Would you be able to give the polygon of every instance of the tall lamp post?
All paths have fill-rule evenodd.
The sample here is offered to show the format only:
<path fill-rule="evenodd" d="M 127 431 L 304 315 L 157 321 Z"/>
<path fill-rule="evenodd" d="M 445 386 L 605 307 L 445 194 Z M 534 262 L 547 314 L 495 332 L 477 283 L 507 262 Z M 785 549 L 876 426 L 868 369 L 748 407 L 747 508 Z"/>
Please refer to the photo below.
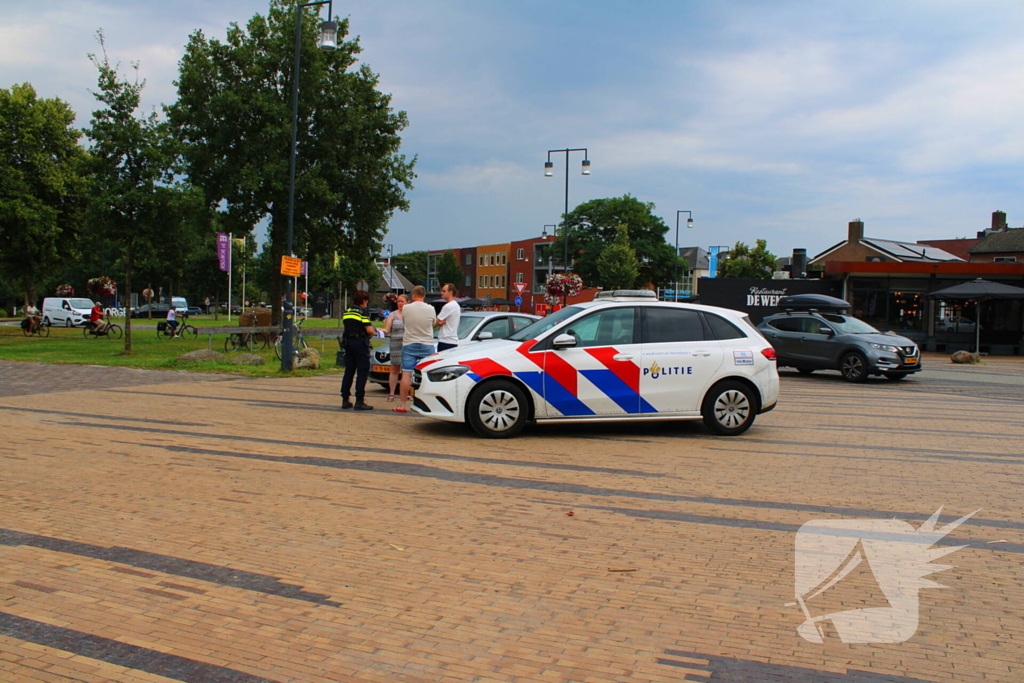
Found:
<path fill-rule="evenodd" d="M 556 153 L 565 153 L 566 157 L 565 188 L 565 211 L 563 215 L 563 230 L 564 252 L 563 263 L 565 271 L 568 271 L 568 233 L 567 226 L 568 204 L 569 173 L 568 164 L 570 152 L 584 152 L 584 158 L 582 161 L 581 174 L 585 176 L 590 175 L 590 161 L 587 156 L 588 152 L 586 148 L 581 148 L 571 149 L 570 148 L 555 150 L 548 150 L 548 156 L 544 166 L 545 170 L 544 173 L 545 177 L 553 177 L 553 163 L 551 160 L 551 154 Z"/>
<path fill-rule="evenodd" d="M 299 88 L 299 76 L 301 57 L 302 17 L 304 8 L 328 4 L 328 20 L 321 23 L 320 49 L 328 52 L 337 49 L 337 23 L 331 20 L 333 7 L 332 0 L 318 0 L 311 2 L 301 3 L 296 6 L 295 46 L 293 71 L 292 116 L 290 154 L 288 225 L 287 251 L 290 256 L 294 256 L 293 247 L 295 201 L 295 189 Z M 282 371 L 291 371 L 293 367 L 293 305 L 290 299 L 292 283 L 288 281 L 282 310 Z"/>
<path fill-rule="evenodd" d="M 680 216 L 683 213 L 689 214 L 686 222 L 687 228 L 693 228 L 694 224 L 692 217 L 692 212 L 688 210 L 677 210 L 676 221 L 675 244 L 675 265 L 674 288 L 673 287 L 675 301 L 678 301 L 678 294 L 679 256 L 678 252 L 679 246 L 679 238 Z"/>

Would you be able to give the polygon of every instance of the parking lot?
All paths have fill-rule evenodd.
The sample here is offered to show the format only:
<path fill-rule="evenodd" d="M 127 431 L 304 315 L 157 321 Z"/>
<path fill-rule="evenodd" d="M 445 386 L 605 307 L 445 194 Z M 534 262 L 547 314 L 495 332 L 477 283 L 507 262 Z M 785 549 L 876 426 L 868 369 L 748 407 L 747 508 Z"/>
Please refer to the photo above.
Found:
<path fill-rule="evenodd" d="M 779 405 L 739 438 L 711 437 L 699 422 L 531 426 L 517 440 L 482 441 L 465 428 L 387 411 L 383 392 L 371 390 L 369 414 L 339 410 L 337 378 L 253 379 L 165 372 L 0 362 L 0 679 L 15 681 L 813 681 L 1024 681 L 1024 502 L 1024 360 L 998 357 L 978 366 L 953 366 L 944 356 L 925 354 L 925 372 L 901 382 L 846 383 L 833 371 L 804 377 L 784 370 Z M 794 540 L 801 525 L 813 519 L 901 519 L 917 526 L 942 506 L 942 523 L 981 510 L 939 544 L 968 546 L 936 561 L 954 567 L 930 577 L 947 588 L 921 590 L 917 635 L 898 644 L 845 644 L 832 632 L 818 645 L 797 635 L 804 616 L 794 602 Z M 879 599 L 839 588 L 831 609 L 855 609 Z"/>

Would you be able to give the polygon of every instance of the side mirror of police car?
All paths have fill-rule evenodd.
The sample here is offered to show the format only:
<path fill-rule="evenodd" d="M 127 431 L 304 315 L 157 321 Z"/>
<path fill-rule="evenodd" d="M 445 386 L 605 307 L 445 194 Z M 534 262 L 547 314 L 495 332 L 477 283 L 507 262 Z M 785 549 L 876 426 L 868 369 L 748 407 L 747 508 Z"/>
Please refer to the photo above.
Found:
<path fill-rule="evenodd" d="M 485 332 L 480 332 L 477 336 L 477 340 L 489 340 L 493 338 L 493 332 L 483 331 Z"/>
<path fill-rule="evenodd" d="M 575 347 L 577 342 L 575 336 L 568 334 L 559 334 L 553 341 L 553 345 L 554 349 Z"/>

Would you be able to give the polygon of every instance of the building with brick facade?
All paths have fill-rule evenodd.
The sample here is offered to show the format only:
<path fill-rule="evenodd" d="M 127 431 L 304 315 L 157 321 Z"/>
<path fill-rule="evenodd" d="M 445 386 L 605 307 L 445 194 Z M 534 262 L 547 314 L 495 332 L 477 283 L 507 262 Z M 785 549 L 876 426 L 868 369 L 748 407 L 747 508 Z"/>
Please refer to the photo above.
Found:
<path fill-rule="evenodd" d="M 497 244 L 483 245 L 476 247 L 476 297 L 481 299 L 492 298 L 490 299 L 506 298 L 507 293 L 510 243 L 505 243 Z"/>

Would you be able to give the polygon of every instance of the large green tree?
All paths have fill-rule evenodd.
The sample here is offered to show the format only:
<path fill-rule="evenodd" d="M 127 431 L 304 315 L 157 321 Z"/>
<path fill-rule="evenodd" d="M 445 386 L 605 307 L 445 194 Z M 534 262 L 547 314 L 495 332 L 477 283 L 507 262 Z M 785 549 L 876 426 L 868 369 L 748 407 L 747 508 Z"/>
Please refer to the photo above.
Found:
<path fill-rule="evenodd" d="M 447 283 L 451 283 L 457 288 L 461 288 L 463 285 L 464 272 L 459 260 L 453 251 L 449 249 L 442 254 L 438 261 L 437 270 L 437 275 L 440 287 Z"/>
<path fill-rule="evenodd" d="M 615 241 L 607 245 L 602 251 L 597 263 L 597 268 L 599 275 L 598 285 L 607 290 L 627 288 L 634 286 L 639 275 L 639 268 L 635 252 L 630 245 L 627 231 L 624 226 L 620 226 Z"/>
<path fill-rule="evenodd" d="M 394 268 L 408 279 L 415 285 L 421 285 L 426 286 L 427 272 L 427 251 L 413 251 L 394 255 L 392 261 Z"/>
<path fill-rule="evenodd" d="M 128 296 L 132 290 L 132 275 L 136 251 L 150 249 L 180 221 L 189 193 L 171 186 L 174 157 L 173 141 L 165 124 L 159 120 L 155 112 L 145 114 L 138 112 L 141 94 L 146 82 L 138 80 L 138 64 L 131 65 L 136 73 L 134 80 L 123 79 L 107 59 L 102 31 L 97 36 L 103 51 L 103 56 L 89 55 L 99 72 L 98 90 L 93 94 L 103 107 L 95 111 L 86 135 L 91 140 L 90 159 L 91 178 L 89 214 L 90 229 L 100 233 L 123 253 L 125 275 L 123 290 Z M 131 317 L 127 317 L 125 329 L 125 354 L 132 353 Z"/>
<path fill-rule="evenodd" d="M 776 268 L 777 257 L 768 251 L 765 239 L 757 239 L 754 249 L 739 240 L 730 252 L 729 258 L 720 261 L 718 276 L 729 278 L 771 278 Z"/>
<path fill-rule="evenodd" d="M 85 153 L 78 143 L 81 133 L 72 126 L 76 115 L 67 104 L 58 99 L 40 99 L 32 86 L 26 83 L 7 90 L 0 89 L 0 272 L 19 287 L 27 300 L 36 301 L 39 287 L 46 278 L 55 274 L 64 260 L 72 257 L 86 206 Z"/>
<path fill-rule="evenodd" d="M 664 240 L 669 227 L 654 212 L 654 203 L 642 202 L 628 194 L 622 197 L 597 199 L 580 204 L 566 216 L 553 249 L 557 259 L 563 254 L 563 235 L 568 233 L 570 260 L 577 262 L 573 268 L 583 279 L 586 286 L 594 286 L 601 281 L 598 262 L 605 247 L 617 239 L 619 226 L 625 227 L 630 245 L 634 250 L 638 263 L 638 274 L 631 286 L 644 287 L 648 285 L 663 286 L 672 280 L 677 261 L 684 269 L 686 264 L 675 256 L 673 247 Z"/>
<path fill-rule="evenodd" d="M 194 32 L 180 62 L 177 102 L 166 109 L 179 138 L 188 144 L 185 152 L 190 180 L 204 189 L 209 200 L 243 225 L 252 226 L 268 218 L 270 260 L 277 265 L 287 248 L 291 112 L 296 11 L 294 0 L 272 0 L 267 16 L 257 14 L 243 27 L 232 23 L 223 41 Z M 338 49 L 328 52 L 317 49 L 320 19 L 315 8 L 306 8 L 302 19 L 294 231 L 294 247 L 308 244 L 313 252 L 337 252 L 357 263 L 379 251 L 387 223 L 395 210 L 407 210 L 406 191 L 412 187 L 415 159 L 410 160 L 400 153 L 400 133 L 407 125 L 406 113 L 392 110 L 390 96 L 377 90 L 378 76 L 356 60 L 361 49 L 356 38 L 347 38 L 348 20 L 338 21 Z M 277 267 L 272 269 L 271 300 L 279 307 L 282 279 Z"/>

